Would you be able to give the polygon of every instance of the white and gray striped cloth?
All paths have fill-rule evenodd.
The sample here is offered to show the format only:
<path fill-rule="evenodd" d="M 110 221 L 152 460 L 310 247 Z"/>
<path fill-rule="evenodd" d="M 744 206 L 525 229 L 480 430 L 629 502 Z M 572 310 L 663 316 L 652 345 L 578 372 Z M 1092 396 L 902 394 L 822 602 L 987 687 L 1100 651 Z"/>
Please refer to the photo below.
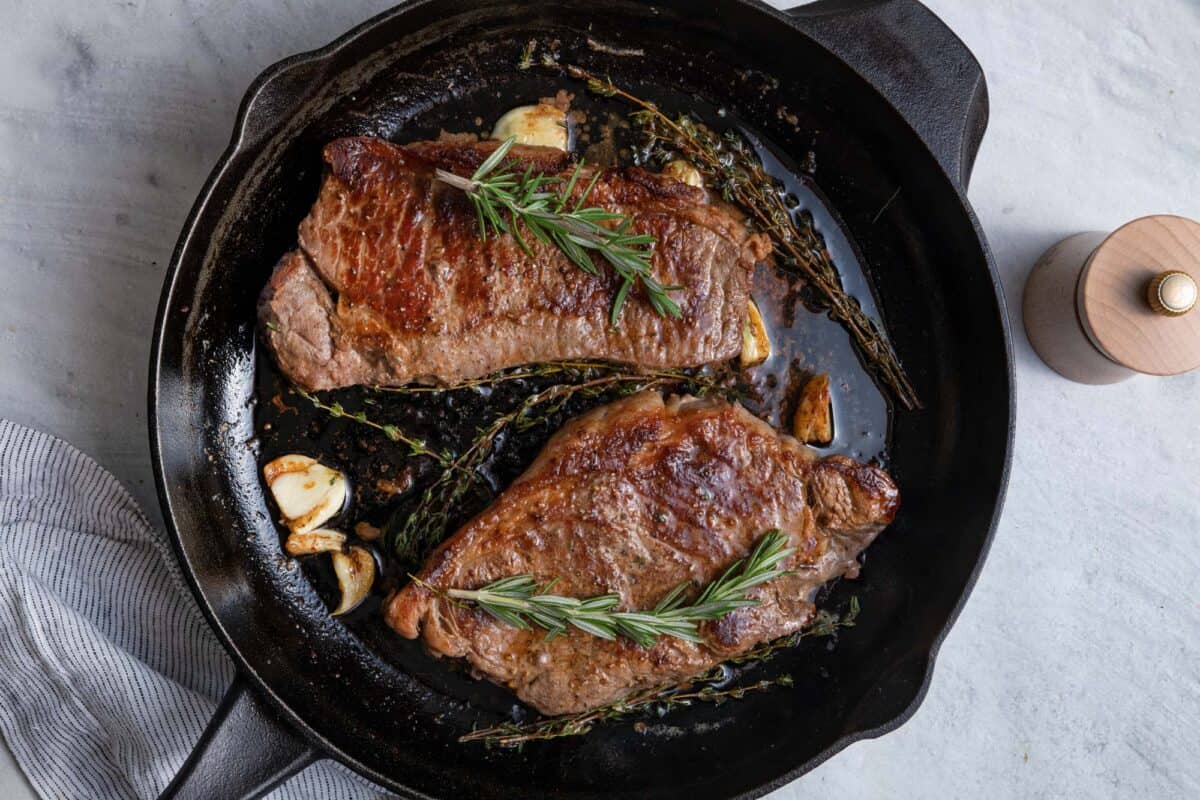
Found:
<path fill-rule="evenodd" d="M 231 662 L 207 626 L 184 582 L 169 546 L 113 476 L 65 442 L 0 419 L 0 731 L 39 795 L 56 800 L 119 800 L 157 797 L 190 752 L 233 674 Z M 276 800 L 345 800 L 388 796 L 338 764 L 326 760 L 307 769 L 270 795 Z"/>

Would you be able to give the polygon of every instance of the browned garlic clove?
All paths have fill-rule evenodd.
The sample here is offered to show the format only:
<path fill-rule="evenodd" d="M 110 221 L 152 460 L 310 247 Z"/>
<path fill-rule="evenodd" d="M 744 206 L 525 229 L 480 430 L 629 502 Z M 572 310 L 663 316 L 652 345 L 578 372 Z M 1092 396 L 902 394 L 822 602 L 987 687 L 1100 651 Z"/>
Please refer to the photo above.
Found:
<path fill-rule="evenodd" d="M 516 107 L 505 113 L 496 123 L 491 135 L 492 139 L 503 140 L 514 138 L 518 144 L 547 146 L 567 151 L 569 135 L 566 111 L 556 106 L 545 103 L 534 105 Z"/>
<path fill-rule="evenodd" d="M 832 402 L 829 376 L 825 372 L 810 378 L 802 390 L 793 419 L 793 435 L 803 443 L 816 445 L 828 445 L 833 440 L 833 421 Z"/>
<path fill-rule="evenodd" d="M 296 556 L 309 555 L 326 552 L 335 552 L 340 551 L 344 548 L 347 537 L 343 533 L 330 529 L 323 528 L 305 532 L 292 532 L 285 541 L 285 550 L 289 555 Z"/>
<path fill-rule="evenodd" d="M 295 533 L 305 533 L 316 529 L 340 512 L 347 499 L 347 482 L 343 474 L 320 463 L 308 456 L 290 454 L 275 459 L 263 467 L 264 478 L 283 517 L 282 522 Z"/>
<path fill-rule="evenodd" d="M 374 558 L 370 551 L 363 547 L 353 546 L 344 552 L 335 552 L 330 555 L 341 593 L 340 604 L 331 612 L 335 616 L 345 614 L 357 607 L 368 595 L 375 579 L 376 567 Z"/>
<path fill-rule="evenodd" d="M 702 188 L 704 184 L 703 179 L 698 169 L 689 161 L 682 159 L 674 159 L 666 164 L 662 170 L 662 174 L 689 185 Z"/>
<path fill-rule="evenodd" d="M 740 358 L 740 363 L 743 368 L 759 365 L 771 355 L 771 345 L 764 321 L 756 304 L 751 299 L 748 304 L 746 321 L 743 330 L 743 346 Z"/>

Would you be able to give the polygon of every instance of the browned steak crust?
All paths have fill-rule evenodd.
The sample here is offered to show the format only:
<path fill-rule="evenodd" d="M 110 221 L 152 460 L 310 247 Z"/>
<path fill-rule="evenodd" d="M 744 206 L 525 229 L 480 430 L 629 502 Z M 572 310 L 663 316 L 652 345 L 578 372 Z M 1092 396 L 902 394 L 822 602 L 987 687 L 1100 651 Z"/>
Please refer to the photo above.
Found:
<path fill-rule="evenodd" d="M 610 703 L 634 690 L 685 679 L 756 645 L 802 628 L 813 617 L 812 593 L 825 581 L 857 570 L 856 556 L 894 516 L 899 502 L 895 485 L 884 471 L 837 456 L 821 459 L 791 437 L 779 434 L 738 405 L 718 400 L 669 399 L 649 391 L 597 409 L 566 425 L 548 444 L 533 464 L 494 504 L 441 545 L 417 577 L 437 588 L 477 588 L 501 577 L 528 572 L 545 581 L 557 576 L 556 593 L 579 597 L 618 592 L 627 611 L 652 608 L 672 588 L 687 579 L 699 590 L 746 553 L 764 532 L 779 527 L 798 550 L 785 564 L 794 572 L 755 589 L 762 603 L 701 626 L 703 645 L 665 637 L 648 650 L 623 639 L 611 642 L 574 630 L 547 643 L 541 631 L 521 631 L 498 622 L 480 611 L 452 606 L 414 583 L 392 596 L 384 609 L 387 622 L 408 639 L 421 636 L 434 653 L 467 658 L 479 672 L 516 692 L 521 699 L 547 714 L 571 713 Z"/>
<path fill-rule="evenodd" d="M 511 235 L 480 239 L 476 213 L 463 193 L 433 179 L 435 167 L 469 176 L 497 143 L 418 143 L 401 146 L 368 137 L 332 141 L 324 150 L 329 169 L 318 198 L 299 230 L 299 249 L 283 257 L 260 298 L 259 315 L 266 341 L 286 376 L 307 389 L 326 389 L 358 384 L 452 383 L 515 365 L 569 358 L 601 358 L 649 367 L 696 366 L 738 354 L 753 264 L 770 253 L 766 237 L 749 234 L 737 212 L 700 189 L 634 167 L 602 171 L 588 202 L 632 217 L 632 230 L 657 237 L 652 272 L 664 284 L 686 287 L 672 294 L 683 310 L 683 319 L 663 319 L 635 290 L 617 327 L 607 317 L 619 285 L 609 269 L 595 277 L 574 266 L 557 247 L 532 241 L 533 255 L 524 252 Z M 517 146 L 510 153 L 515 162 L 549 174 L 566 174 L 571 168 L 568 154 L 550 148 Z M 591 180 L 592 168 L 585 168 L 579 187 Z"/>

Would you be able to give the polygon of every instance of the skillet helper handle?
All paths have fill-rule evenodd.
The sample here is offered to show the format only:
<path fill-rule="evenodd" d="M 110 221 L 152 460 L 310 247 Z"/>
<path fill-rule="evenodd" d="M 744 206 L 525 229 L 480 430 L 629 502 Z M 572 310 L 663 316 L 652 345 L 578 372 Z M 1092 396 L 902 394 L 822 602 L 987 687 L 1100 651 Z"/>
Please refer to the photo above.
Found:
<path fill-rule="evenodd" d="M 243 678 L 237 676 L 222 700 L 213 718 L 181 769 L 160 796 L 158 800 L 254 800 L 261 797 L 317 759 L 317 752 L 279 719 L 271 708 L 251 690 Z"/>
<path fill-rule="evenodd" d="M 879 90 L 890 103 L 897 108 L 931 150 L 947 174 L 965 190 L 988 119 L 988 94 L 982 68 L 968 48 L 939 18 L 917 0 L 820 0 L 786 11 L 800 30 L 842 59 Z"/>
<path fill-rule="evenodd" d="M 313 54 L 307 54 L 301 57 L 294 57 L 266 68 L 255 80 L 243 101 L 235 127 L 234 141 L 242 148 L 253 148 L 265 142 L 287 123 L 301 106 L 318 92 L 325 82 L 325 59 Z"/>

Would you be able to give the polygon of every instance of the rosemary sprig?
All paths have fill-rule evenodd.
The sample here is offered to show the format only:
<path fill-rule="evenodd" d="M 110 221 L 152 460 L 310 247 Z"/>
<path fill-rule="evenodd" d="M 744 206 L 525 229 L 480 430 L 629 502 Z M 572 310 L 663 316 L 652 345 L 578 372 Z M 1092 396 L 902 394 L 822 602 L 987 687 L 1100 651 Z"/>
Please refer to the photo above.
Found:
<path fill-rule="evenodd" d="M 726 680 L 729 674 L 722 664 L 702 674 L 675 685 L 644 689 L 612 704 L 578 714 L 538 719 L 528 722 L 508 722 L 490 727 L 477 729 L 459 738 L 459 742 L 482 742 L 488 746 L 519 747 L 528 742 L 548 740 L 586 734 L 598 723 L 620 720 L 653 708 L 667 711 L 696 702 L 721 702 L 731 699 L 741 699 L 748 693 L 760 691 L 776 686 L 792 686 L 792 677 L 786 674 L 730 688 L 718 688 L 713 682 Z M 860 609 L 857 597 L 852 595 L 847 613 L 841 616 L 822 610 L 812 625 L 801 631 L 764 644 L 725 663 L 736 665 L 769 660 L 783 650 L 792 648 L 803 638 L 833 636 L 840 628 L 853 627 Z"/>
<path fill-rule="evenodd" d="M 350 412 L 345 409 L 340 402 L 325 403 L 315 395 L 297 386 L 292 386 L 295 392 L 309 401 L 315 407 L 324 411 L 334 418 L 347 418 L 359 424 L 379 431 L 385 435 L 389 440 L 407 445 L 412 456 L 427 456 L 434 459 L 441 465 L 448 468 L 452 466 L 452 458 L 449 454 L 433 450 L 422 440 L 410 437 L 395 425 L 378 423 L 368 418 L 364 411 Z"/>
<path fill-rule="evenodd" d="M 635 373 L 617 371 L 625 368 L 602 362 L 560 362 L 533 367 L 520 377 L 539 377 L 543 375 L 564 374 L 571 382 L 557 383 L 528 396 L 514 408 L 494 418 L 424 491 L 415 506 L 389 534 L 392 549 L 403 563 L 416 567 L 446 535 L 451 515 L 481 482 L 478 470 L 491 453 L 496 440 L 509 428 L 525 431 L 555 415 L 571 400 L 598 397 L 612 391 L 633 392 L 673 385 L 690 385 L 697 394 L 727 390 L 718 380 L 674 370 L 653 370 Z M 610 374 L 595 375 L 605 370 Z"/>
<path fill-rule="evenodd" d="M 521 174 L 514 165 L 502 163 L 516 141 L 511 136 L 494 150 L 469 179 L 439 168 L 435 173 L 439 180 L 466 193 L 477 212 L 481 237 L 486 239 L 489 234 L 510 234 L 530 257 L 533 252 L 523 230 L 542 243 L 556 246 L 578 267 L 591 275 L 600 276 L 601 272 L 592 258 L 594 254 L 607 262 L 622 280 L 610 311 L 610 324 L 616 325 L 629 294 L 635 285 L 641 286 L 653 310 L 661 316 L 681 317 L 680 307 L 668 294 L 681 286 L 664 286 L 651 273 L 651 259 L 656 241 L 653 236 L 632 232 L 632 217 L 584 204 L 602 173 L 598 169 L 572 203 L 572 196 L 583 174 L 583 165 L 579 164 L 568 179 L 533 172 L 531 165 Z"/>
<path fill-rule="evenodd" d="M 876 374 L 908 409 L 921 408 L 921 403 L 897 355 L 881 328 L 844 289 L 836 268 L 821 237 L 807 215 L 793 215 L 775 178 L 768 174 L 741 136 L 731 130 L 722 138 L 683 113 L 672 119 L 655 105 L 578 66 L 563 66 L 569 76 L 586 81 L 590 91 L 602 96 L 621 98 L 639 109 L 630 116 L 642 129 L 648 155 L 662 162 L 679 155 L 691 161 L 726 200 L 742 207 L 771 239 L 780 261 L 801 275 L 828 308 L 829 315 L 845 327 Z"/>
<path fill-rule="evenodd" d="M 613 593 L 582 599 L 549 594 L 557 578 L 542 586 L 531 574 L 504 577 L 477 590 L 447 589 L 443 594 L 450 599 L 475 605 L 500 621 L 522 630 L 538 628 L 546 631 L 548 640 L 564 634 L 569 626 L 609 641 L 622 636 L 644 647 L 652 647 L 662 635 L 697 643 L 703 642 L 697 627 L 700 622 L 717 620 L 738 609 L 759 605 L 761 601 L 749 595 L 751 589 L 787 573 L 780 564 L 796 551 L 787 545 L 787 537 L 780 530 L 772 530 L 762 536 L 748 556 L 735 562 L 720 577 L 709 584 L 694 601 L 685 605 L 686 581 L 675 587 L 650 611 L 619 611 L 620 595 Z"/>

